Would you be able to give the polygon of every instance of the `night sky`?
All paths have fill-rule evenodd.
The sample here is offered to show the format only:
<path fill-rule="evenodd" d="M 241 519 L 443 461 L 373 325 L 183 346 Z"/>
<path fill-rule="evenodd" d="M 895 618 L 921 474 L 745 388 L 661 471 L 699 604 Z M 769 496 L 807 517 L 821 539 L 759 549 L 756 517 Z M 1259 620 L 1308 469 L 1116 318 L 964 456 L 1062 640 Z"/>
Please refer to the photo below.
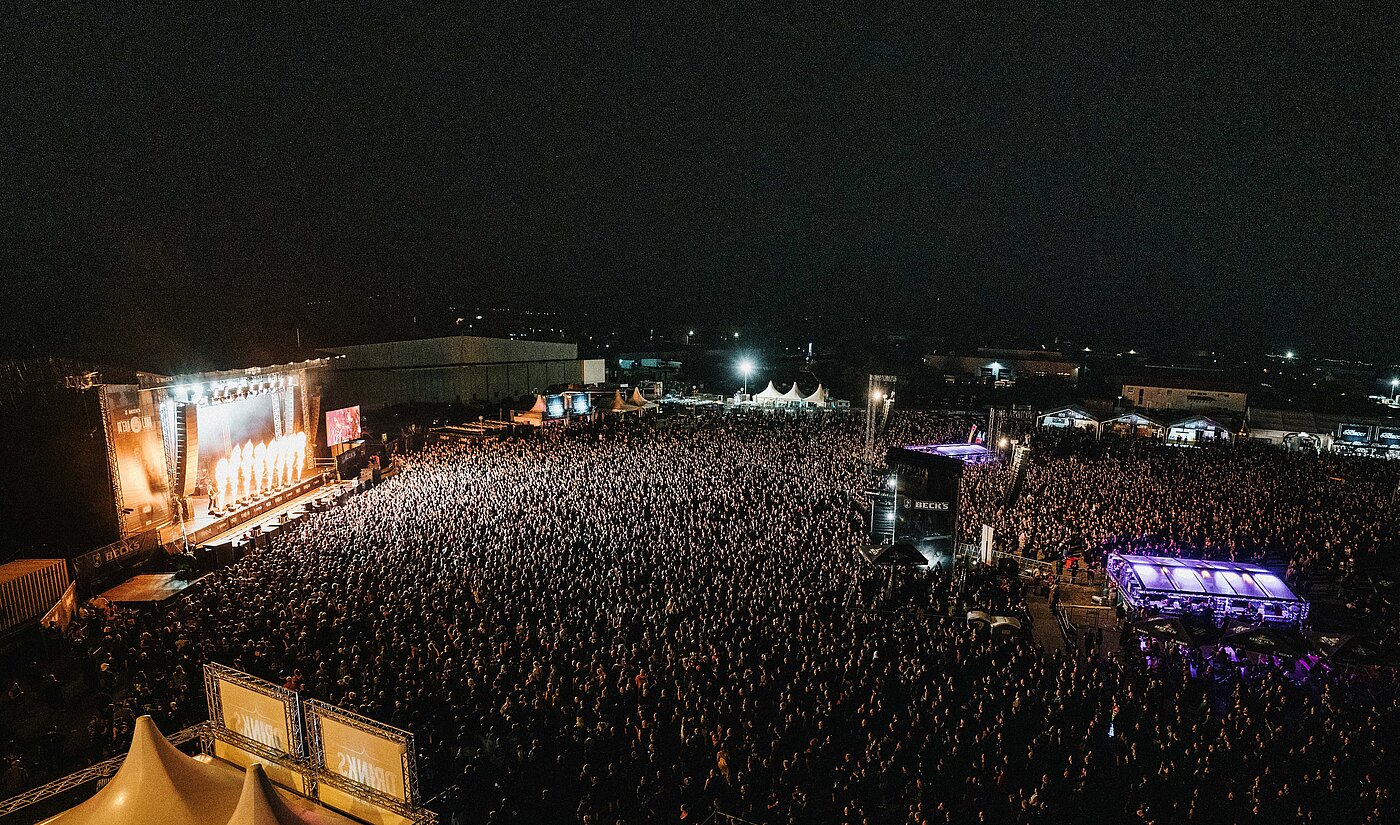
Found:
<path fill-rule="evenodd" d="M 1392 330 L 1400 313 L 1397 36 L 1380 3 L 1344 10 L 1308 2 L 1287 13 L 1246 4 L 1152 4 L 1140 13 L 1104 5 L 1081 15 L 1026 1 L 993 5 L 899 3 L 877 12 L 865 4 L 766 3 L 681 13 L 670 3 L 452 4 L 359 17 L 231 10 L 20 10 L 3 28 L 3 254 L 10 312 L 0 339 L 8 350 L 197 348 L 212 337 L 287 338 L 308 301 L 326 300 L 353 325 L 374 317 L 365 295 L 393 294 L 428 308 L 458 302 L 561 309 L 593 316 L 739 324 L 818 313 L 831 323 L 864 314 L 902 324 L 931 322 L 936 295 L 949 331 L 1010 344 L 1061 335 L 1149 347 L 1283 348 L 1376 358 L 1400 357 Z"/>

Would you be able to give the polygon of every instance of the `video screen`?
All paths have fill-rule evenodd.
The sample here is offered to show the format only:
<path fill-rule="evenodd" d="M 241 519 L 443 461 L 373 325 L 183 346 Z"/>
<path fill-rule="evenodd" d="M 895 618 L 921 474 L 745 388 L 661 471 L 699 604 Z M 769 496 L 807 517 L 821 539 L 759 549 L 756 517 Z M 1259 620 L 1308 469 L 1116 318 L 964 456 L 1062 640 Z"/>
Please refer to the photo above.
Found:
<path fill-rule="evenodd" d="M 361 435 L 360 406 L 355 406 L 326 412 L 327 432 L 327 445 L 331 446 L 359 439 Z"/>
<path fill-rule="evenodd" d="M 571 403 L 572 412 L 577 415 L 588 415 L 591 411 L 591 407 L 589 397 L 586 393 L 577 393 L 572 396 Z"/>
<path fill-rule="evenodd" d="M 565 414 L 565 405 L 563 395 L 552 395 L 546 397 L 546 412 L 545 414 L 547 418 L 562 418 Z"/>

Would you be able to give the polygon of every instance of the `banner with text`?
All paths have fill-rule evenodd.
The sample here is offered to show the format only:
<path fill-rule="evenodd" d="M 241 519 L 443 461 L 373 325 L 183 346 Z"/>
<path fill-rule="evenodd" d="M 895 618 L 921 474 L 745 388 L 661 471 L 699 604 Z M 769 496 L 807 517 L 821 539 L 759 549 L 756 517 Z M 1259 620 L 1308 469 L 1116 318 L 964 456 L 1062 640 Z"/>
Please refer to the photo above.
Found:
<path fill-rule="evenodd" d="M 410 806 L 417 805 L 417 783 L 412 734 L 314 700 L 306 702 L 306 721 L 313 744 L 313 756 L 319 769 L 359 787 L 366 788 Z"/>
<path fill-rule="evenodd" d="M 262 746 L 279 756 L 300 757 L 303 750 L 297 694 L 279 686 L 220 665 L 210 663 L 205 666 L 206 684 L 210 718 L 217 726 Z"/>

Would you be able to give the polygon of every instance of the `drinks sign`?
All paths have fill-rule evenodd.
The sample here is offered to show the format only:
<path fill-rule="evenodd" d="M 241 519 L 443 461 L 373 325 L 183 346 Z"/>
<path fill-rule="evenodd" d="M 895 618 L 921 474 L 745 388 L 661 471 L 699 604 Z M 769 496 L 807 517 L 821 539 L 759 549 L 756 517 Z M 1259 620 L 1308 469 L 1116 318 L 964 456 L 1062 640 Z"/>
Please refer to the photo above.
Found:
<path fill-rule="evenodd" d="M 310 699 L 306 704 L 308 725 L 314 745 L 313 757 L 317 767 L 335 777 L 408 805 L 417 805 L 417 787 L 412 735 L 362 716 Z"/>

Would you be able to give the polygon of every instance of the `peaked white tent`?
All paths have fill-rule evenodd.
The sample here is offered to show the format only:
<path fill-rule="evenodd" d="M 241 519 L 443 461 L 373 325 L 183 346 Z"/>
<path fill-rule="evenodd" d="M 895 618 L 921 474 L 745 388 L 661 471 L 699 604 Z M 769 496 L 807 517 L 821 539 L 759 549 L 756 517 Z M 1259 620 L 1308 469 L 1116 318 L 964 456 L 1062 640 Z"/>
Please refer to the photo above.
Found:
<path fill-rule="evenodd" d="M 818 406 L 826 406 L 829 401 L 829 393 L 824 389 L 823 385 L 819 384 L 815 391 L 810 395 L 803 399 L 806 403 Z"/>
<path fill-rule="evenodd" d="M 1229 429 L 1206 415 L 1194 415 L 1171 423 L 1167 432 L 1167 442 L 1177 444 L 1197 444 L 1218 441 L 1228 441 L 1232 437 Z"/>
<path fill-rule="evenodd" d="M 1076 428 L 1097 431 L 1099 423 L 1095 417 L 1081 407 L 1073 404 L 1048 411 L 1038 416 L 1037 421 L 1038 426 L 1049 428 Z"/>
<path fill-rule="evenodd" d="M 304 825 L 306 820 L 296 814 L 279 796 L 267 778 L 261 764 L 254 763 L 246 770 L 242 792 L 237 805 L 226 825 Z"/>
<path fill-rule="evenodd" d="M 614 397 L 608 403 L 606 407 L 607 411 L 621 414 L 632 412 L 638 412 L 640 408 L 627 403 L 623 398 L 620 389 L 615 391 Z"/>
<path fill-rule="evenodd" d="M 788 402 L 801 402 L 805 399 L 795 381 L 789 390 L 781 396 L 781 399 Z"/>
<path fill-rule="evenodd" d="M 242 778 L 237 771 L 197 760 L 179 751 L 163 736 L 148 715 L 136 719 L 132 744 L 123 763 L 109 783 L 88 800 L 46 821 L 43 825 L 144 825 L 149 822 L 167 825 L 226 825 L 239 799 Z"/>
<path fill-rule="evenodd" d="M 754 396 L 754 400 L 763 403 L 771 403 L 784 397 L 783 394 L 775 388 L 771 379 L 766 388 Z"/>
<path fill-rule="evenodd" d="M 1105 432 L 1113 432 L 1120 435 L 1141 437 L 1160 438 L 1165 434 L 1165 427 L 1156 421 L 1146 416 L 1136 412 L 1128 412 L 1103 422 L 1102 426 Z"/>

